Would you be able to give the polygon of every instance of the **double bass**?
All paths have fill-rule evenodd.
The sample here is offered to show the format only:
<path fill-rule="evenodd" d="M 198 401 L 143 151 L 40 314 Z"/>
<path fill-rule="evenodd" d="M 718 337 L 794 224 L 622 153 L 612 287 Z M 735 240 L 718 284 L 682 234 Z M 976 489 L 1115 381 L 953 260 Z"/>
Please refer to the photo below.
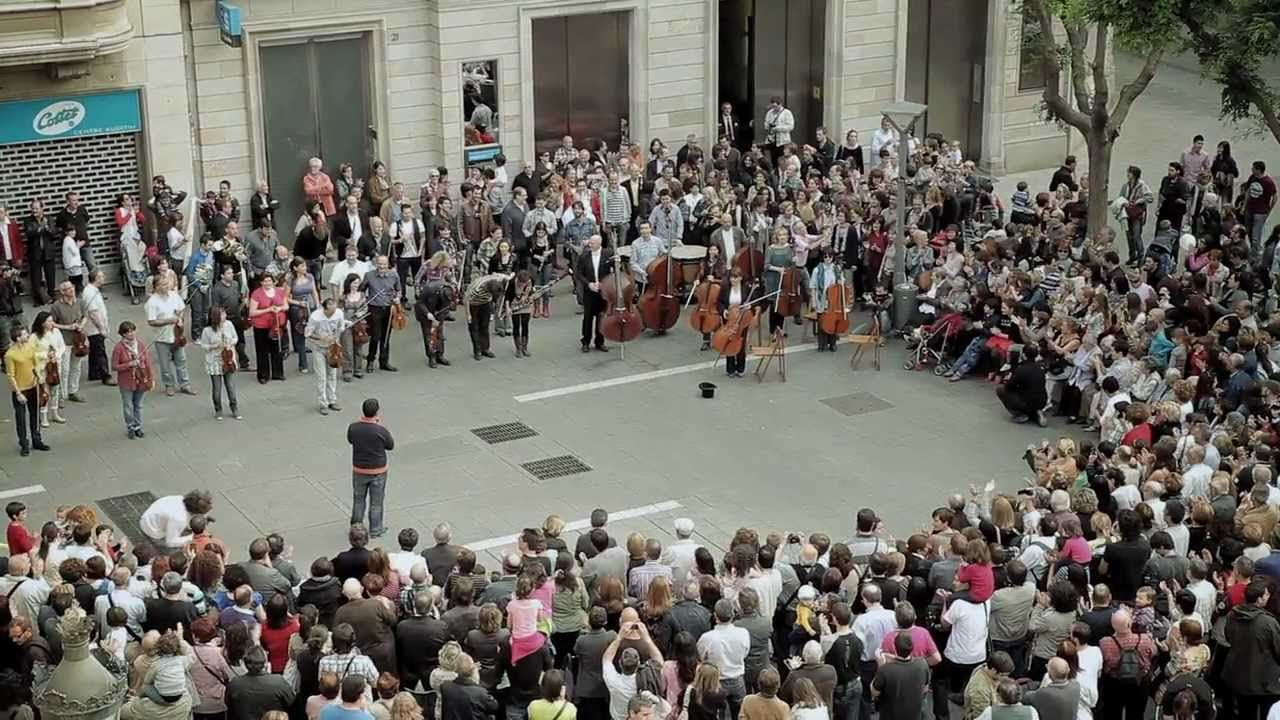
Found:
<path fill-rule="evenodd" d="M 636 339 L 644 330 L 642 318 L 635 308 L 635 282 L 628 267 L 614 267 L 611 272 L 600 281 L 599 290 L 606 304 L 604 316 L 600 321 L 600 332 L 607 340 L 623 343 Z M 627 248 L 619 248 L 619 259 L 625 263 L 626 255 L 621 252 Z"/>
<path fill-rule="evenodd" d="M 742 273 L 744 283 L 751 284 L 758 280 L 762 274 L 765 266 L 763 253 L 749 242 L 737 252 L 732 260 L 732 267 L 739 269 Z"/>
<path fill-rule="evenodd" d="M 839 336 L 848 332 L 850 325 L 846 304 L 847 292 L 844 282 L 843 269 L 837 266 L 837 273 L 836 282 L 826 290 L 826 310 L 819 315 L 819 326 L 823 333 L 834 336 Z"/>
<path fill-rule="evenodd" d="M 653 330 L 660 334 L 664 333 L 675 325 L 678 320 L 681 304 L 675 293 L 680 279 L 676 274 L 675 264 L 669 253 L 652 260 L 646 269 L 648 283 L 639 303 L 639 311 L 645 328 Z"/>

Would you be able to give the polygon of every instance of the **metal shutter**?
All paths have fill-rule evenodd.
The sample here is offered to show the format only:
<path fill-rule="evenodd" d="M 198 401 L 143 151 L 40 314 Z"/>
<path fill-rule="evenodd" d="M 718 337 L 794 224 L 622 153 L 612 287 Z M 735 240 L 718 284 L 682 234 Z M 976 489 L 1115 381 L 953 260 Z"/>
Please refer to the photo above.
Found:
<path fill-rule="evenodd" d="M 44 201 L 47 215 L 51 218 L 65 205 L 65 193 L 73 190 L 79 193 L 81 202 L 88 211 L 90 243 L 95 261 L 106 271 L 119 266 L 120 254 L 114 218 L 115 200 L 120 193 L 139 194 L 140 175 L 136 132 L 38 141 L 0 146 L 0 197 L 14 217 L 23 218 L 28 214 L 31 199 L 39 197 Z M 112 272 L 106 272 L 109 283 L 115 279 Z"/>

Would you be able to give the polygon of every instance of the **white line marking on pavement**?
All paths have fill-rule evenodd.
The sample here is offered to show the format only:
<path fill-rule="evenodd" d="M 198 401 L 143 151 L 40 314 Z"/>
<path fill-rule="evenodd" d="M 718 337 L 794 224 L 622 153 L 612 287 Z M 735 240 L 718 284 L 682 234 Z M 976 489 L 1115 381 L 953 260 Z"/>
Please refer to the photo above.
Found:
<path fill-rule="evenodd" d="M 38 484 L 36 485 L 22 487 L 0 491 L 0 499 L 4 499 L 21 496 L 46 492 L 45 486 Z"/>
<path fill-rule="evenodd" d="M 656 514 L 676 509 L 682 507 L 681 503 L 674 501 L 665 501 L 657 503 L 608 513 L 610 522 Z M 477 552 L 497 547 L 502 547 L 515 544 L 520 536 L 513 534 L 468 543 L 464 545 Z M 589 517 L 566 524 L 564 531 L 575 531 L 584 529 L 590 526 Z"/>
<path fill-rule="evenodd" d="M 546 390 L 514 396 L 516 402 L 525 403 L 650 380 L 709 369 L 714 365 L 712 360 L 640 373 Z M 789 345 L 783 353 L 788 354 L 811 351 L 817 349 L 815 344 L 806 343 L 798 345 Z M 747 360 L 754 360 L 758 357 L 748 353 Z M 847 338 L 841 338 L 838 343 L 847 342 Z"/>

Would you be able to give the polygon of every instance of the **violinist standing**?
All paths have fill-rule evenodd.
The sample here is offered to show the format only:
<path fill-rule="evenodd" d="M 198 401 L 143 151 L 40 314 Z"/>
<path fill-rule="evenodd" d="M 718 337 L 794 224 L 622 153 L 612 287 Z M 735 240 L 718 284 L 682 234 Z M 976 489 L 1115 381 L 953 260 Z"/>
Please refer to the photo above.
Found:
<path fill-rule="evenodd" d="M 509 241 L 503 240 L 499 242 L 497 252 L 489 259 L 488 274 L 498 274 L 508 278 L 514 277 L 520 259 L 512 250 Z M 505 305 L 510 302 L 513 296 L 509 284 L 507 290 L 501 297 L 495 299 L 496 312 L 495 327 L 495 333 L 502 338 L 511 334 L 511 320 L 509 315 L 505 310 Z M 546 227 L 539 223 L 545 235 Z"/>
<path fill-rule="evenodd" d="M 391 306 L 397 304 L 401 296 L 401 280 L 397 272 L 391 269 L 389 258 L 385 255 L 378 255 L 375 260 L 375 268 L 366 275 L 362 284 L 368 297 L 368 323 L 370 330 L 369 350 L 366 359 L 366 372 L 373 372 L 376 361 L 380 370 L 394 372 L 398 369 L 390 365 L 389 333 L 391 328 Z"/>
<path fill-rule="evenodd" d="M 604 352 L 608 351 L 601 329 L 602 316 L 605 310 L 605 302 L 600 290 L 600 281 L 611 272 L 613 264 L 612 256 L 603 250 L 601 235 L 595 234 L 589 238 L 586 249 L 577 259 L 576 274 L 582 284 L 583 304 L 583 315 L 581 341 L 581 352 L 589 352 L 593 338 L 596 350 Z"/>
<path fill-rule="evenodd" d="M 534 303 L 541 301 L 533 299 L 534 285 L 532 275 L 529 270 L 520 270 L 509 284 L 511 294 L 508 309 L 513 327 L 513 336 L 516 358 L 529 357 L 528 349 L 530 318 L 533 311 Z"/>
<path fill-rule="evenodd" d="M 422 329 L 424 345 L 429 367 L 434 369 L 438 365 L 447 367 L 452 364 L 444 357 L 445 347 L 445 321 L 451 308 L 454 295 L 454 286 L 440 280 L 428 280 L 423 287 L 423 291 L 415 295 L 414 313 Z M 434 343 L 431 335 L 435 332 Z"/>
<path fill-rule="evenodd" d="M 771 237 L 771 242 L 765 253 L 765 264 L 764 281 L 766 294 L 772 294 L 780 291 L 783 273 L 794 265 L 794 250 L 791 243 L 789 231 L 784 227 L 778 227 Z M 784 319 L 782 315 L 776 311 L 777 303 L 776 299 L 770 303 L 769 328 L 771 335 L 783 327 Z"/>
<path fill-rule="evenodd" d="M 729 271 L 727 288 L 721 292 L 719 298 L 721 315 L 727 320 L 731 308 L 752 302 L 759 294 L 759 285 L 748 286 L 744 279 L 742 271 L 736 267 Z M 726 356 L 726 372 L 729 377 L 740 378 L 744 376 L 746 365 L 746 343 L 744 342 L 739 352 L 731 356 Z"/>
<path fill-rule="evenodd" d="M 836 266 L 834 255 L 830 249 L 825 249 L 823 253 L 821 262 L 813 271 L 810 282 L 810 293 L 814 311 L 819 315 L 828 310 L 827 289 L 842 281 L 840 268 Z M 819 352 L 826 350 L 835 352 L 837 339 L 835 335 L 825 333 L 819 324 L 816 334 Z"/>
<path fill-rule="evenodd" d="M 186 308 L 181 296 L 171 285 L 171 280 L 166 276 L 158 274 L 155 278 L 154 292 L 145 304 L 145 312 L 148 325 L 158 329 L 155 342 L 156 352 L 159 362 L 161 379 L 165 387 L 166 395 L 172 397 L 175 393 L 175 386 L 185 395 L 196 395 L 190 384 L 185 349 L 176 343 L 175 329 L 183 324 L 182 316 Z"/>

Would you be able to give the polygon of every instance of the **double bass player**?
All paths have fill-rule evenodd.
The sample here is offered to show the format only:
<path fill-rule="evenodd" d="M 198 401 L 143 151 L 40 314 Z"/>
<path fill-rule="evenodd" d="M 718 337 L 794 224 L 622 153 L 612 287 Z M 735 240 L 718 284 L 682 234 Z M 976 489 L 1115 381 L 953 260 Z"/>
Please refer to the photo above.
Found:
<path fill-rule="evenodd" d="M 596 350 L 603 352 L 608 351 L 601 329 L 601 323 L 605 309 L 605 301 L 600 290 L 600 282 L 611 272 L 613 265 L 612 254 L 602 248 L 603 240 L 599 234 L 594 234 L 588 239 L 587 247 L 577 259 L 575 273 L 581 286 L 583 302 L 583 315 L 581 341 L 581 352 L 585 353 L 589 352 L 593 339 Z"/>

